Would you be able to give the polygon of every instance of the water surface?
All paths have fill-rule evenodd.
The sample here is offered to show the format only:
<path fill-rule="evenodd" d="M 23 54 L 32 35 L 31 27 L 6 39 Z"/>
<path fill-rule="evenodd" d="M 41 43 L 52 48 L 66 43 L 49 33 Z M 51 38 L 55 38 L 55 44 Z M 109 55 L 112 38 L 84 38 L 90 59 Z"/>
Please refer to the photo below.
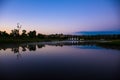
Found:
<path fill-rule="evenodd" d="M 83 45 L 75 44 L 74 43 L 70 44 L 62 44 L 64 43 L 58 44 L 41 44 L 33 43 L 31 44 L 24 44 L 20 45 L 14 44 L 1 45 L 0 50 L 0 75 L 2 79 L 0 80 L 19 80 L 17 79 L 23 80 L 27 79 L 40 80 L 40 79 L 44 80 L 48 79 L 49 80 L 59 80 L 57 79 L 66 80 L 81 80 L 79 79 L 86 80 L 119 80 L 120 64 L 120 50 L 111 49 L 107 49 L 99 46 L 87 44 Z"/>

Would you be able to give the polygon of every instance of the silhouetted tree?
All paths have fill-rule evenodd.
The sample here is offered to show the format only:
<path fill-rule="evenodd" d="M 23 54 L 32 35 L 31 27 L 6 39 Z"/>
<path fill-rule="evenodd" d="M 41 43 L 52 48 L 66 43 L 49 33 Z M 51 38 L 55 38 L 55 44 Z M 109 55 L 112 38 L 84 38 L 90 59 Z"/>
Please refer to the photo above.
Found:
<path fill-rule="evenodd" d="M 19 30 L 15 29 L 13 30 L 11 30 L 11 34 L 9 34 L 13 37 L 18 37 L 19 35 Z"/>
<path fill-rule="evenodd" d="M 29 37 L 31 38 L 35 38 L 36 36 L 36 31 L 34 30 L 35 31 L 30 31 L 28 34 Z"/>
<path fill-rule="evenodd" d="M 22 30 L 22 32 L 21 37 L 25 37 L 23 38 L 27 37 L 26 31 L 27 32 L 26 30 Z"/>
<path fill-rule="evenodd" d="M 42 39 L 45 38 L 45 35 L 39 33 L 37 36 L 37 37 Z"/>
<path fill-rule="evenodd" d="M 3 31 L 0 31 L 0 37 L 3 38 L 8 38 L 9 36 L 9 34 L 5 31 L 1 32 Z"/>

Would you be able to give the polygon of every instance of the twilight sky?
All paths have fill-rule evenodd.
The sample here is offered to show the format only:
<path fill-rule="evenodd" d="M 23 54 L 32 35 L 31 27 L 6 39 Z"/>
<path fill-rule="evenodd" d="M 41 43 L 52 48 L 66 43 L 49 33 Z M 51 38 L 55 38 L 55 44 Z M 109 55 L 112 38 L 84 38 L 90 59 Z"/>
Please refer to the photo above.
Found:
<path fill-rule="evenodd" d="M 40 33 L 50 34 L 53 33 L 69 33 L 81 31 L 109 31 L 120 30 L 119 15 L 118 17 L 119 11 L 119 0 L 0 0 L 0 30 L 2 31 L 7 30 L 5 31 L 10 32 L 12 29 L 16 28 L 16 25 L 18 22 L 22 25 L 22 29 L 26 29 L 27 31 L 31 30 L 35 30 Z"/>

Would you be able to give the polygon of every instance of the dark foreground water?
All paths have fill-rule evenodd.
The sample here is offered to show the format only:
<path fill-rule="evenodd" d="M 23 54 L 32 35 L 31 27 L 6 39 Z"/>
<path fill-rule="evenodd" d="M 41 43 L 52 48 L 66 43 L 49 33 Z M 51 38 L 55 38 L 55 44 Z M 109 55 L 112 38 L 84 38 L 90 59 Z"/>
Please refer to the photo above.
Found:
<path fill-rule="evenodd" d="M 8 45 L 4 45 L 2 44 L 0 48 L 0 80 L 29 80 L 33 79 L 34 80 L 58 80 L 120 80 L 120 74 L 119 76 L 120 70 L 120 50 L 107 49 L 93 45 L 79 45 L 73 44 L 75 45 L 69 44 L 30 44 L 18 45 L 14 44 Z"/>

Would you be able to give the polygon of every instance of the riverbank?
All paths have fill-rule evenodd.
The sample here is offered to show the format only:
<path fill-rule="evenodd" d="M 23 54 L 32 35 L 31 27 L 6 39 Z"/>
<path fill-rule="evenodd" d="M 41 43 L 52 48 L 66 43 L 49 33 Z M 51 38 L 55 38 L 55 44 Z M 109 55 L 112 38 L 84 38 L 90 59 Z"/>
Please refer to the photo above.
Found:
<path fill-rule="evenodd" d="M 10 43 L 14 43 L 12 44 L 17 43 L 27 43 L 40 42 L 46 42 L 59 41 L 64 41 L 61 39 L 43 39 L 33 38 L 29 38 L 27 39 L 0 39 L 0 43 L 5 43 L 3 44 Z"/>
<path fill-rule="evenodd" d="M 102 45 L 115 46 L 120 46 L 120 40 L 111 40 L 107 42 L 99 42 L 98 44 Z"/>
<path fill-rule="evenodd" d="M 0 39 L 0 43 L 14 43 L 12 44 L 17 43 L 28 43 L 41 42 L 50 42 L 61 41 L 65 41 L 66 42 L 65 40 L 59 39 L 61 40 L 57 39 L 42 39 L 32 38 L 34 39 L 29 38 L 27 39 Z M 120 40 L 84 40 L 80 41 L 73 41 L 74 42 L 87 43 L 85 42 L 89 43 L 87 42 L 92 43 L 93 43 L 93 42 L 98 45 L 112 46 L 120 46 Z M 68 40 L 67 43 L 68 42 L 69 42 Z M 71 41 L 70 41 L 70 42 L 71 42 Z"/>
<path fill-rule="evenodd" d="M 105 42 L 101 42 L 97 43 L 97 45 L 103 47 L 103 48 L 114 49 L 120 50 L 120 40 L 110 40 L 112 41 Z"/>

